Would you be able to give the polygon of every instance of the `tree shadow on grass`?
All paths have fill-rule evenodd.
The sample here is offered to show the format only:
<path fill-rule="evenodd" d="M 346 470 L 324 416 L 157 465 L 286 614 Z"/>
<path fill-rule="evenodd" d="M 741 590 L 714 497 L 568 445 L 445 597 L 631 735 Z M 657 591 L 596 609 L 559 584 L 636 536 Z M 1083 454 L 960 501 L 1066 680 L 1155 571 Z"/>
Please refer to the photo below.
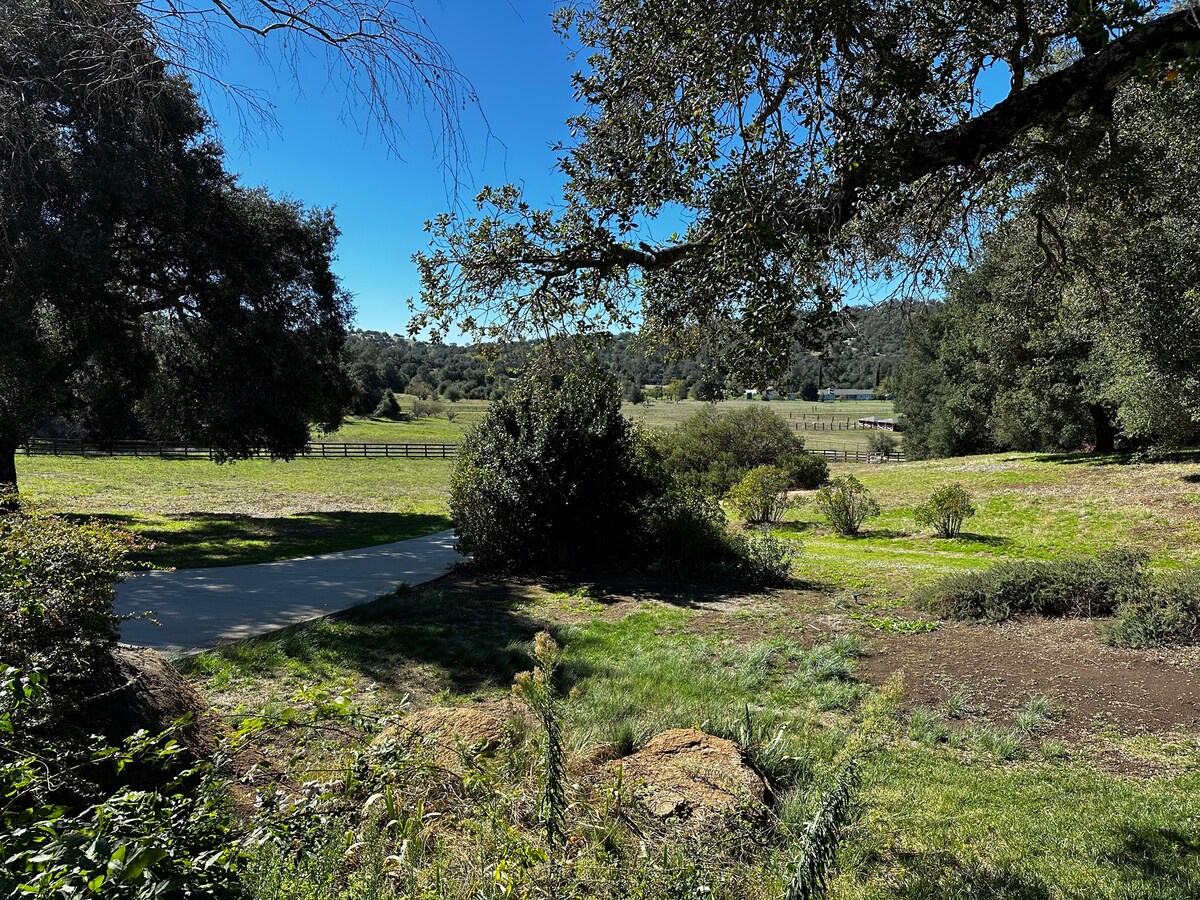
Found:
<path fill-rule="evenodd" d="M 1200 449 L 1181 450 L 1151 453 L 1143 452 L 1121 452 L 1108 454 L 1086 453 L 1082 452 L 1072 453 L 1052 453 L 1042 454 L 1032 457 L 1035 462 L 1065 465 L 1080 465 L 1096 467 L 1154 463 L 1175 463 L 1200 462 Z"/>
<path fill-rule="evenodd" d="M 1180 886 L 1184 890 L 1179 896 L 1200 897 L 1200 869 L 1196 866 L 1200 855 L 1200 837 L 1171 828 L 1134 825 L 1125 828 L 1117 837 L 1119 848 L 1103 855 L 1104 861 L 1116 867 L 1133 881 L 1146 881 Z"/>
<path fill-rule="evenodd" d="M 894 886 L 895 896 L 915 900 L 936 897 L 988 898 L 992 900 L 1049 900 L 1051 893 L 1047 884 L 1035 874 L 1014 871 L 1001 867 L 984 866 L 980 862 L 963 860 L 950 853 L 901 853 L 904 863 L 904 870 Z"/>
<path fill-rule="evenodd" d="M 79 516 L 74 518 L 104 521 L 136 533 L 149 546 L 133 554 L 136 560 L 160 566 L 191 568 L 259 563 L 379 545 L 442 531 L 453 526 L 448 516 L 435 514 L 345 511 L 299 513 L 291 516 L 270 518 L 221 513 L 190 513 L 149 520 L 136 515 L 106 514 Z"/>
<path fill-rule="evenodd" d="M 424 685 L 431 694 L 446 688 L 461 695 L 487 689 L 507 689 L 518 672 L 533 668 L 529 645 L 539 630 L 556 630 L 543 621 L 515 609 L 522 598 L 521 585 L 474 583 L 452 577 L 426 586 L 409 588 L 315 621 L 298 624 L 261 636 L 221 646 L 210 652 L 247 672 L 264 675 L 286 671 L 319 680 L 346 669 L 400 693 L 412 692 L 414 685 Z"/>

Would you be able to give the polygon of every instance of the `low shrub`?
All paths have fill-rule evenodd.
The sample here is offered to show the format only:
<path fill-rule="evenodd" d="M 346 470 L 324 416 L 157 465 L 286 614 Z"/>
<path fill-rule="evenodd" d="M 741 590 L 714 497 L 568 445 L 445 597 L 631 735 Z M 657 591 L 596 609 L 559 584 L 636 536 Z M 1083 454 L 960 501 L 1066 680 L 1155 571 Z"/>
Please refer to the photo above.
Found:
<path fill-rule="evenodd" d="M 788 474 L 784 469 L 774 466 L 759 466 L 749 471 L 727 494 L 726 499 L 743 519 L 752 523 L 778 523 L 792 505 L 788 496 L 789 482 Z"/>
<path fill-rule="evenodd" d="M 417 399 L 413 401 L 412 410 L 412 414 L 413 418 L 425 418 L 434 417 L 440 415 L 444 412 L 445 408 L 443 404 L 435 401 L 424 399 Z"/>
<path fill-rule="evenodd" d="M 878 515 L 881 508 L 863 484 L 855 476 L 840 476 L 818 491 L 815 500 L 816 507 L 825 517 L 828 523 L 837 533 L 845 535 L 854 535 L 858 533 L 866 519 Z"/>
<path fill-rule="evenodd" d="M 961 484 L 956 483 L 939 488 L 933 492 L 928 501 L 914 511 L 914 517 L 918 524 L 934 528 L 939 537 L 952 539 L 958 537 L 965 520 L 973 516 L 976 511 L 971 501 L 971 496 Z"/>
<path fill-rule="evenodd" d="M 783 586 L 790 582 L 792 563 L 795 557 L 793 544 L 775 537 L 764 529 L 744 534 L 728 534 L 726 539 L 727 557 L 724 566 L 726 572 L 738 582 L 755 587 Z"/>
<path fill-rule="evenodd" d="M 1153 581 L 1141 595 L 1127 599 L 1117 612 L 1117 619 L 1100 632 L 1103 640 L 1117 646 L 1139 648 L 1177 644 L 1200 644 L 1200 570 L 1163 576 Z"/>
<path fill-rule="evenodd" d="M 1001 563 L 987 570 L 956 573 L 944 578 L 924 591 L 919 598 L 921 605 L 945 617 L 969 621 L 999 622 L 1018 615 L 1035 613 L 1047 616 L 1105 616 L 1113 614 L 1122 603 L 1143 595 L 1147 584 L 1146 565 L 1149 558 L 1141 551 L 1111 550 L 1090 558 L 1084 557 L 1051 561 L 1013 561 Z"/>
<path fill-rule="evenodd" d="M 0 662 L 26 672 L 39 672 L 54 680 L 56 707 L 72 703 L 96 672 L 108 666 L 119 635 L 119 621 L 114 611 L 116 587 L 127 567 L 125 559 L 131 543 L 126 535 L 98 523 L 77 524 L 55 517 L 36 515 L 0 515 Z"/>

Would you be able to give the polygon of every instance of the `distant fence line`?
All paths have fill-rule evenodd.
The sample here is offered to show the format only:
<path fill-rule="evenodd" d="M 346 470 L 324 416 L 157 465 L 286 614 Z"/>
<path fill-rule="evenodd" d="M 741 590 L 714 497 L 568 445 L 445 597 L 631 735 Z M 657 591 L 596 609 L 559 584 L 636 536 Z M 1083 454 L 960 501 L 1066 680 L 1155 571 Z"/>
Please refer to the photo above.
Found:
<path fill-rule="evenodd" d="M 36 455 L 189 459 L 213 459 L 216 453 L 209 448 L 173 443 L 143 442 L 128 441 L 102 445 L 72 440 L 53 439 L 32 441 L 22 449 L 26 455 Z M 332 459 L 357 458 L 451 459 L 456 456 L 458 445 L 437 443 L 369 443 L 309 442 L 299 457 Z M 254 457 L 270 457 L 267 451 L 256 451 Z"/>
<path fill-rule="evenodd" d="M 902 452 L 894 452 L 887 454 L 874 453 L 862 448 L 846 449 L 820 448 L 805 446 L 805 451 L 816 455 L 820 455 L 832 461 L 882 463 L 891 462 L 904 462 L 905 458 Z"/>
<path fill-rule="evenodd" d="M 72 440 L 53 439 L 32 441 L 23 448 L 24 455 L 57 456 L 160 458 L 169 459 L 212 459 L 216 455 L 210 448 L 179 444 L 148 442 L 119 442 L 103 445 Z M 385 458 L 410 459 L 454 459 L 459 445 L 435 443 L 368 443 L 310 442 L 298 456 L 305 458 L 340 459 Z M 805 447 L 806 451 L 833 461 L 862 462 L 904 461 L 903 454 L 895 453 L 885 456 L 859 448 L 827 448 Z M 270 453 L 259 451 L 252 455 L 267 458 Z"/>

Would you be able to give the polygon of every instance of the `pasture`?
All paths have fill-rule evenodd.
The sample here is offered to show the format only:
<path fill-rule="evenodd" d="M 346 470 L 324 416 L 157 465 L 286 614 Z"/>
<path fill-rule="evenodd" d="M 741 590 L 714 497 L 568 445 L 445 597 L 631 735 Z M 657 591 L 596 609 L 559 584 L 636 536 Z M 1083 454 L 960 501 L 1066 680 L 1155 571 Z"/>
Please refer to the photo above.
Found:
<path fill-rule="evenodd" d="M 1012 559 L 1048 559 L 1123 545 L 1144 549 L 1158 569 L 1195 564 L 1200 546 L 1200 461 L 1184 454 L 1164 460 L 1001 454 L 926 462 L 832 465 L 833 474 L 855 474 L 878 499 L 882 511 L 854 538 L 832 533 L 804 491 L 774 532 L 794 549 L 794 586 L 756 591 L 631 574 L 576 580 L 483 578 L 466 571 L 349 611 L 183 660 L 185 673 L 236 728 L 314 721 L 320 729 L 297 746 L 264 740 L 298 782 L 361 765 L 381 723 L 430 706 L 509 711 L 514 676 L 530 667 L 532 637 L 545 629 L 563 646 L 563 738 L 572 777 L 567 804 L 575 863 L 610 878 L 611 851 L 631 838 L 595 812 L 617 802 L 603 776 L 604 761 L 636 750 L 666 728 L 697 728 L 739 743 L 774 785 L 772 831 L 675 833 L 673 848 L 706 846 L 706 867 L 693 871 L 713 897 L 779 896 L 798 837 L 843 761 L 852 753 L 863 767 L 858 821 L 848 832 L 830 897 L 858 900 L 959 896 L 1024 900 L 1151 897 L 1184 900 L 1200 893 L 1196 830 L 1200 815 L 1200 660 L 1194 648 L 1128 651 L 1101 644 L 1094 621 L 1027 618 L 991 627 L 938 620 L 910 603 L 915 590 L 944 574 Z M 20 458 L 26 496 L 45 508 L 115 520 L 157 544 L 145 557 L 160 564 L 201 565 L 257 561 L 394 540 L 447 527 L 448 461 L 362 459 L 241 462 L 221 467 L 201 460 Z M 533 813 L 509 826 L 511 804 L 536 792 L 532 737 L 524 730 L 504 749 L 474 762 L 468 787 L 407 756 L 389 764 L 388 776 L 425 817 L 410 821 L 412 878 L 483 884 L 494 872 L 471 869 L 470 859 L 492 860 L 538 841 Z M 938 539 L 916 523 L 913 510 L 937 487 L 953 482 L 967 486 L 978 510 L 958 540 Z M 463 417 L 422 422 L 350 421 L 341 431 L 345 440 L 446 439 Z M 685 417 L 684 404 L 656 403 L 644 412 L 666 428 Z"/>

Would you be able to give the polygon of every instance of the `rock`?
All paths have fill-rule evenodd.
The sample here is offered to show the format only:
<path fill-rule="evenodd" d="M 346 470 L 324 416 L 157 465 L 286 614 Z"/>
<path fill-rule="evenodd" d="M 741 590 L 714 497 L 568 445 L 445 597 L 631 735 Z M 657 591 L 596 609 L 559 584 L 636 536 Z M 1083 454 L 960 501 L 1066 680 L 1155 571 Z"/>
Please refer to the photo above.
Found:
<path fill-rule="evenodd" d="M 693 729 L 673 729 L 656 735 L 640 751 L 610 764 L 610 769 L 623 771 L 625 780 L 632 785 L 635 795 L 650 813 L 659 818 L 710 818 L 736 814 L 757 818 L 766 812 L 770 789 L 766 780 L 749 763 L 737 743 Z"/>
<path fill-rule="evenodd" d="M 74 724 L 88 733 L 99 733 L 110 745 L 118 745 L 141 729 L 155 736 L 172 727 L 177 720 L 190 716 L 189 721 L 175 732 L 174 738 L 183 749 L 174 766 L 166 768 L 137 764 L 127 766 L 119 776 L 100 766 L 93 774 L 102 783 L 114 787 L 118 784 L 150 789 L 166 782 L 175 771 L 195 761 L 211 757 L 222 739 L 225 728 L 198 690 L 159 653 L 151 649 L 119 645 L 113 652 L 111 665 L 94 673 L 91 699 L 79 707 Z"/>
<path fill-rule="evenodd" d="M 406 744 L 419 739 L 431 748 L 433 760 L 447 769 L 461 771 L 462 754 L 475 755 L 495 751 L 512 732 L 513 711 L 511 707 L 460 706 L 456 707 L 432 707 L 417 711 L 394 725 L 388 726 L 374 741 L 374 745 Z"/>

